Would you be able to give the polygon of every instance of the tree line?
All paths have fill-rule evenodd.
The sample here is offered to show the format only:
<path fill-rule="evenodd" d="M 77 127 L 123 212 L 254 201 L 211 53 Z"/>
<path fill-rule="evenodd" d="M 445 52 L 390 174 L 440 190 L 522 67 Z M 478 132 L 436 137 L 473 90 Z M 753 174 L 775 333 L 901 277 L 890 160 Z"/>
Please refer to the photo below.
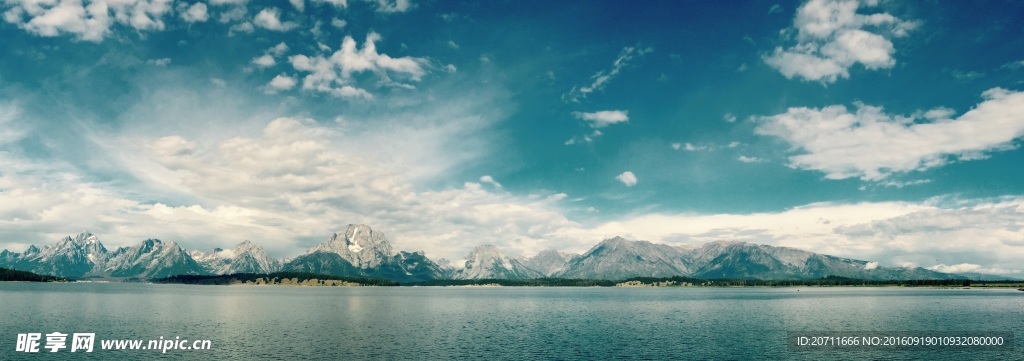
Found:
<path fill-rule="evenodd" d="M 294 279 L 298 282 L 304 282 L 308 280 L 335 280 L 367 286 L 398 286 L 400 283 L 390 280 L 371 278 L 327 275 L 301 272 L 277 272 L 268 274 L 250 273 L 243 273 L 223 275 L 179 275 L 151 280 L 156 283 L 194 284 L 205 285 L 227 285 L 240 282 L 257 282 L 257 280 L 261 280 L 266 283 L 275 284 L 279 283 L 283 279 Z"/>
<path fill-rule="evenodd" d="M 0 281 L 10 281 L 33 282 L 67 282 L 67 279 L 48 275 L 41 275 L 30 272 L 16 270 L 3 268 L 0 268 Z"/>

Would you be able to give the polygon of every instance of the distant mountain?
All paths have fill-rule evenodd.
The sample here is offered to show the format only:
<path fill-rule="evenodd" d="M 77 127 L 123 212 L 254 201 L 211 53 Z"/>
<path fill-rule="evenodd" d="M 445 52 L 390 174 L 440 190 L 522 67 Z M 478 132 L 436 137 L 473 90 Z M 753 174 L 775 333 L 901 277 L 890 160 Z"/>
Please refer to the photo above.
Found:
<path fill-rule="evenodd" d="M 208 252 L 187 252 L 175 243 L 149 239 L 132 246 L 108 251 L 96 236 L 86 232 L 40 248 L 32 245 L 22 253 L 0 251 L 0 267 L 73 279 L 95 277 L 140 278 L 148 279 L 180 275 L 292 272 L 304 272 L 345 277 L 365 277 L 407 282 L 415 282 L 445 279 L 478 279 L 489 278 L 517 280 L 546 277 L 619 280 L 635 277 L 661 277 L 684 276 L 700 278 L 775 279 L 815 279 L 828 276 L 878 280 L 943 279 L 1006 280 L 1011 277 L 971 273 L 960 275 L 942 273 L 921 268 L 889 268 L 865 261 L 836 257 L 790 248 L 729 241 L 710 242 L 699 247 L 678 247 L 642 241 L 630 241 L 620 237 L 604 240 L 582 255 L 571 255 L 548 249 L 524 261 L 510 256 L 495 246 L 478 246 L 468 255 L 464 264 L 453 267 L 447 260 L 433 261 L 422 252 L 395 251 L 384 234 L 365 225 L 350 225 L 294 259 L 273 259 L 257 244 L 246 241 L 229 250 L 218 249 Z"/>
<path fill-rule="evenodd" d="M 278 260 L 271 257 L 260 246 L 248 241 L 244 241 L 232 249 L 228 250 L 217 248 L 209 252 L 193 251 L 187 253 L 202 267 L 206 273 L 220 275 L 224 274 L 255 273 L 263 274 L 281 271 L 282 265 Z"/>
<path fill-rule="evenodd" d="M 545 250 L 526 260 L 522 263 L 530 268 L 550 277 L 565 270 L 569 262 L 580 256 L 561 252 L 554 250 Z"/>
<path fill-rule="evenodd" d="M 453 276 L 454 279 L 526 279 L 541 278 L 545 275 L 524 265 L 521 261 L 506 254 L 497 247 L 490 245 L 484 245 L 482 246 L 477 246 L 467 257 L 463 268 L 456 270 Z"/>
<path fill-rule="evenodd" d="M 199 275 L 208 273 L 199 264 L 174 242 L 164 242 L 157 239 L 148 239 L 130 247 L 123 247 L 111 253 L 100 275 L 115 277 L 155 278 L 166 277 L 177 275 Z"/>
<path fill-rule="evenodd" d="M 939 279 L 962 278 L 955 275 L 936 272 L 921 268 L 890 268 L 869 266 L 869 262 L 824 255 L 786 247 L 778 247 L 741 242 L 718 241 L 706 244 L 687 253 L 688 263 L 694 268 L 690 276 L 700 278 L 745 278 L 768 279 L 811 279 L 825 277 L 830 275 L 850 278 L 882 280 L 899 279 Z"/>
<path fill-rule="evenodd" d="M 972 272 L 966 272 L 962 273 L 958 273 L 957 275 L 962 276 L 969 279 L 979 281 L 1003 281 L 1007 280 L 1014 281 L 1020 281 L 1024 280 L 1019 278 L 1011 277 L 1000 275 L 987 274 Z"/>
<path fill-rule="evenodd" d="M 572 260 L 568 263 L 563 271 L 554 274 L 555 277 L 566 278 L 605 279 L 617 280 L 640 276 L 647 277 L 667 277 L 691 274 L 691 268 L 687 261 L 686 249 L 652 243 L 645 241 L 629 241 L 618 236 L 601 242 L 579 257 Z"/>
<path fill-rule="evenodd" d="M 685 276 L 708 279 L 715 278 L 784 279 L 813 279 L 832 275 L 850 278 L 883 280 L 896 279 L 939 279 L 964 278 L 956 275 L 941 273 L 921 268 L 898 268 L 870 267 L 868 262 L 813 253 L 792 248 L 724 241 L 712 242 L 696 248 L 686 248 L 655 244 L 644 241 L 630 241 L 617 237 L 602 242 L 580 257 L 568 263 L 566 270 L 556 274 L 559 278 L 576 278 L 624 279 L 632 277 L 658 277 Z"/>
<path fill-rule="evenodd" d="M 401 281 L 418 281 L 445 278 L 445 271 L 421 252 L 394 252 L 386 237 L 382 232 L 376 231 L 365 225 L 348 225 L 345 229 L 332 235 L 326 242 L 310 248 L 307 253 L 292 260 L 283 266 L 283 271 L 304 272 L 342 276 L 380 278 Z"/>
<path fill-rule="evenodd" d="M 97 265 L 101 265 L 105 262 L 108 252 L 96 236 L 86 232 L 73 237 L 65 237 L 53 245 L 48 245 L 41 249 L 33 245 L 28 248 L 24 253 L 19 254 L 4 250 L 0 255 L 0 267 L 4 267 L 41 274 L 73 278 L 79 278 L 94 271 Z"/>

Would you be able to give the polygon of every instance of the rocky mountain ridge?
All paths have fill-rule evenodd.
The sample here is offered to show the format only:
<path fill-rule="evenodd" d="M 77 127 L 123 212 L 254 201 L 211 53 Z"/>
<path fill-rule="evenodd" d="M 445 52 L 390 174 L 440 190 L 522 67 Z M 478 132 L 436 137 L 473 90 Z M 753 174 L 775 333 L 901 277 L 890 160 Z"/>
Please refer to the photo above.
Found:
<path fill-rule="evenodd" d="M 423 252 L 395 251 L 384 233 L 363 225 L 349 225 L 294 259 L 273 259 L 256 243 L 246 241 L 229 250 L 217 249 L 208 252 L 186 251 L 174 242 L 148 239 L 132 246 L 108 251 L 96 236 L 86 232 L 40 248 L 33 245 L 20 254 L 6 250 L 0 252 L 0 267 L 77 279 L 96 277 L 137 278 L 156 278 L 174 275 L 216 275 L 241 273 L 304 272 L 342 276 L 380 278 L 403 282 L 414 282 L 441 279 L 510 279 L 559 278 L 619 280 L 635 277 L 671 277 L 773 279 L 812 279 L 830 276 L 879 280 L 968 278 L 960 275 L 942 273 L 920 268 L 889 268 L 865 261 L 836 257 L 790 248 L 731 241 L 711 242 L 698 247 L 684 247 L 629 240 L 617 237 L 602 241 L 583 254 L 573 255 L 551 250 L 543 251 L 528 259 L 510 256 L 496 246 L 478 246 L 466 256 L 464 263 L 453 265 L 445 260 L 433 261 Z M 999 276 L 983 275 L 991 280 Z"/>

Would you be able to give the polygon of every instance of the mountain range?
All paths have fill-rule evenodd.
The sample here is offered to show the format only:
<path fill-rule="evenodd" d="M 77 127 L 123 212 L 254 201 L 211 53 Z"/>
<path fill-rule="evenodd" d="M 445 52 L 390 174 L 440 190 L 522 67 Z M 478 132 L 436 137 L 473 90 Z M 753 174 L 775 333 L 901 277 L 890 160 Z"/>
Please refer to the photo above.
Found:
<path fill-rule="evenodd" d="M 794 279 L 811 279 L 829 276 L 879 280 L 920 279 L 1006 279 L 1006 277 L 973 274 L 968 276 L 936 272 L 922 268 L 896 268 L 880 267 L 875 263 L 814 253 L 792 248 L 731 241 L 710 242 L 701 246 L 673 246 L 616 237 L 602 241 L 580 256 L 547 249 L 529 258 L 514 257 L 491 245 L 478 246 L 469 253 L 462 264 L 454 266 L 445 260 L 433 261 L 423 252 L 410 252 L 394 250 L 384 234 L 365 225 L 350 225 L 293 259 L 274 259 L 257 244 L 246 240 L 232 249 L 214 249 L 210 251 L 186 251 L 175 243 L 150 238 L 132 246 L 108 251 L 96 236 L 86 232 L 40 248 L 33 245 L 21 253 L 0 251 L 0 267 L 75 279 L 94 278 L 158 278 L 176 275 L 214 275 L 244 273 L 300 272 L 388 279 L 401 282 L 413 282 L 443 279 L 515 279 L 558 278 L 620 280 L 635 277 L 661 277 L 684 276 L 700 278 Z"/>

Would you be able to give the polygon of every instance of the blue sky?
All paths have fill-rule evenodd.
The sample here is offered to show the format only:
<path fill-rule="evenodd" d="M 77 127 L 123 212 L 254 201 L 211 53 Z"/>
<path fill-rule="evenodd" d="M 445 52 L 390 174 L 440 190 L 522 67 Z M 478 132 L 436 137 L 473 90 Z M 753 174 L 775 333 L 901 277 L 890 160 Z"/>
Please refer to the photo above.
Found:
<path fill-rule="evenodd" d="M 725 239 L 794 247 L 897 266 L 1024 275 L 1024 149 L 1024 4 L 1011 1 L 953 2 L 827 1 L 724 4 L 701 2 L 362 1 L 131 0 L 122 2 L 9 0 L 2 4 L 0 82 L 0 247 L 19 250 L 87 229 L 111 245 L 127 245 L 149 237 L 173 240 L 191 249 L 226 248 L 249 238 L 279 257 L 296 255 L 349 223 L 364 223 L 386 232 L 399 249 L 426 250 L 429 256 L 458 259 L 476 245 L 495 244 L 524 257 L 548 248 L 579 252 L 612 235 L 682 245 Z"/>

